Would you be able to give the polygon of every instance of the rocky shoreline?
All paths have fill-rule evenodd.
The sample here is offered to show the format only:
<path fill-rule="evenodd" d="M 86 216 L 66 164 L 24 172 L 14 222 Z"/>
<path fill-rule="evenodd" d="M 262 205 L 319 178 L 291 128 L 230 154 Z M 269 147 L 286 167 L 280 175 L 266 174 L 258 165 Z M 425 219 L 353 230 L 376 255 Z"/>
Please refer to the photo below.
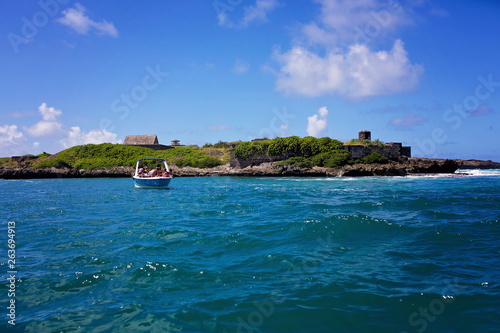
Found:
<path fill-rule="evenodd" d="M 188 167 L 180 168 L 171 164 L 171 170 L 175 177 L 211 177 L 216 176 L 283 177 L 289 176 L 300 177 L 349 177 L 372 176 L 404 176 L 414 174 L 434 174 L 453 173 L 458 169 L 500 169 L 500 163 L 488 161 L 468 160 L 431 159 L 419 158 L 406 158 L 396 162 L 391 162 L 387 164 L 362 164 L 348 165 L 338 169 L 332 168 L 315 167 L 311 168 L 287 165 L 278 167 L 275 162 L 263 163 L 259 165 L 242 168 L 231 168 L 228 164 L 212 168 L 203 169 Z M 55 168 L 37 169 L 30 167 L 13 168 L 0 167 L 0 179 L 32 179 L 55 178 L 108 178 L 131 177 L 135 169 L 131 167 L 119 167 L 108 169 L 91 170 L 63 168 Z"/>

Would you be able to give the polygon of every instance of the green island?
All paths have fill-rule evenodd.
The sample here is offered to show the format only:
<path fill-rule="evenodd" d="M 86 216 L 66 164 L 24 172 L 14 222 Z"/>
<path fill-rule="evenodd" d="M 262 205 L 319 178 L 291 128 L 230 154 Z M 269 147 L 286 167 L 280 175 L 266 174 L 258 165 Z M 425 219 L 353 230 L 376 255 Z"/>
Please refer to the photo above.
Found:
<path fill-rule="evenodd" d="M 302 138 L 297 136 L 269 139 L 265 138 L 247 141 L 207 143 L 201 147 L 196 145 L 183 146 L 143 145 L 113 144 L 109 143 L 78 145 L 54 154 L 44 153 L 37 155 L 29 155 L 0 158 L 0 179 L 108 177 L 129 177 L 134 173 L 137 160 L 141 158 L 161 158 L 166 160 L 175 177 L 216 176 L 284 176 L 318 177 L 367 176 L 404 176 L 410 174 L 439 173 L 453 173 L 460 168 L 470 169 L 477 168 L 500 168 L 500 163 L 490 161 L 411 158 L 409 147 L 404 147 L 399 143 L 384 143 L 378 140 L 365 139 L 361 134 L 368 131 L 362 131 L 359 138 L 344 142 L 327 137 L 317 138 L 309 136 Z"/>
<path fill-rule="evenodd" d="M 67 168 L 91 170 L 127 166 L 135 166 L 137 159 L 145 157 L 162 158 L 178 167 L 211 168 L 229 163 L 231 150 L 235 145 L 234 156 L 240 160 L 247 160 L 257 155 L 266 155 L 281 160 L 276 164 L 281 165 L 305 166 L 311 168 L 315 166 L 333 168 L 337 168 L 350 164 L 361 163 L 365 164 L 378 163 L 389 163 L 389 159 L 377 153 L 373 153 L 361 159 L 353 160 L 349 151 L 345 150 L 341 141 L 325 137 L 321 138 L 309 137 L 300 138 L 296 136 L 291 137 L 259 140 L 247 142 L 219 142 L 215 144 L 205 144 L 202 148 L 196 145 L 184 146 L 166 150 L 155 150 L 145 147 L 106 143 L 75 146 L 53 155 L 45 152 L 39 155 L 23 155 L 20 162 L 14 161 L 10 157 L 0 158 L 0 166 L 5 167 L 60 168 Z M 372 142 L 361 142 L 355 143 L 352 139 L 348 144 L 357 144 L 370 145 Z M 379 145 L 378 141 L 373 145 Z"/>

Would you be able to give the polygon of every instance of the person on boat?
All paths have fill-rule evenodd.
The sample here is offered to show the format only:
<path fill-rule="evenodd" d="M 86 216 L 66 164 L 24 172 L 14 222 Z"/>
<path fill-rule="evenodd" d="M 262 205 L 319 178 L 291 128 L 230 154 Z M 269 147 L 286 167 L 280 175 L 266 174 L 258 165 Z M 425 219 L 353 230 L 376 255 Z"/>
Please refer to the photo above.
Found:
<path fill-rule="evenodd" d="M 138 171 L 138 176 L 143 177 L 147 177 L 148 175 L 149 169 L 148 171 L 148 167 L 145 163 Z"/>
<path fill-rule="evenodd" d="M 144 171 L 143 176 L 148 177 L 150 177 L 150 173 L 149 169 L 147 165 L 144 165 Z"/>
<path fill-rule="evenodd" d="M 155 167 L 157 168 L 153 170 L 151 176 L 154 177 L 162 177 L 163 175 L 163 171 L 160 164 L 159 164 Z"/>

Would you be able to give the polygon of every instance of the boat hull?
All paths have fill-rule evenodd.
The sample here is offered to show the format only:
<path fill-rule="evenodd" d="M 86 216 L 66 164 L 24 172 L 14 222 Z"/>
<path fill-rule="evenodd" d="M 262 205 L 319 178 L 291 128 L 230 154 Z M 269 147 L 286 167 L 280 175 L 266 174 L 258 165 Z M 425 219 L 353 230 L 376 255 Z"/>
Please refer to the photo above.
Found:
<path fill-rule="evenodd" d="M 169 184 L 172 178 L 170 177 L 153 177 L 149 178 L 143 177 L 133 177 L 135 185 L 135 187 L 147 187 L 156 188 L 167 187 Z"/>

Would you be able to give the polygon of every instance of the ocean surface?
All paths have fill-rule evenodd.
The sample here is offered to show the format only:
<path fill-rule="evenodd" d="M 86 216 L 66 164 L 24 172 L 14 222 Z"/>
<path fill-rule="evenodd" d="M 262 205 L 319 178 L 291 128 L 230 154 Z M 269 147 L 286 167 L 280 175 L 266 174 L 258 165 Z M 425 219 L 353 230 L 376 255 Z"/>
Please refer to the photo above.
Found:
<path fill-rule="evenodd" d="M 500 332 L 500 172 L 484 170 L 467 176 L 445 177 L 277 178 L 174 178 L 168 189 L 136 189 L 131 179 L 78 179 L 0 180 L 1 234 L 1 255 L 0 332 L 398 332 Z M 15 263 L 7 261 L 14 253 Z"/>

